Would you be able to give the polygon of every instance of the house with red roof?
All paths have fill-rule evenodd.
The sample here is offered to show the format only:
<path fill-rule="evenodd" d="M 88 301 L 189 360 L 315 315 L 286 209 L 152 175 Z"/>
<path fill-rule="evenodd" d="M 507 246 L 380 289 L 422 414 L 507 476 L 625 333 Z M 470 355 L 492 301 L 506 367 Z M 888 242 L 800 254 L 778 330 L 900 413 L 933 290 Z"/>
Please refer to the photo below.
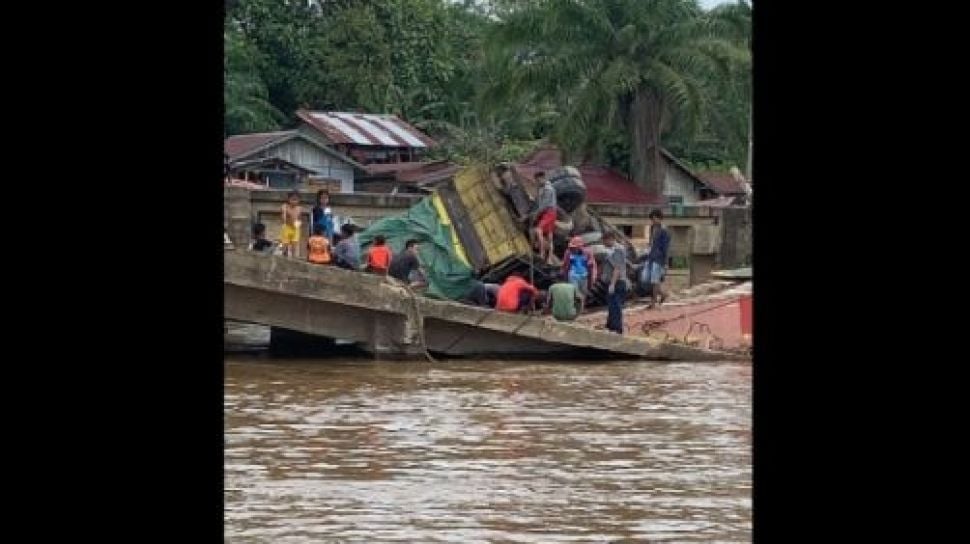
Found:
<path fill-rule="evenodd" d="M 669 208 L 677 204 L 689 206 L 703 205 L 708 209 L 699 213 L 679 214 L 665 217 L 664 223 L 671 235 L 670 256 L 667 275 L 668 288 L 675 290 L 708 280 L 715 265 L 716 245 L 702 243 L 718 236 L 718 215 L 710 208 L 731 205 L 739 185 L 713 173 L 708 180 L 666 151 L 662 151 L 667 166 L 663 194 L 652 193 L 644 190 L 629 177 L 616 169 L 586 161 L 576 166 L 586 186 L 586 200 L 590 207 L 629 237 L 639 252 L 648 244 L 649 224 L 647 213 L 654 208 Z M 556 146 L 548 144 L 541 146 L 512 167 L 525 182 L 532 182 L 537 171 L 547 172 L 563 166 L 562 154 Z"/>
<path fill-rule="evenodd" d="M 588 162 L 584 162 L 576 166 L 587 188 L 587 202 L 591 204 L 614 204 L 664 206 L 672 204 L 695 205 L 699 202 L 721 196 L 745 194 L 737 183 L 728 182 L 720 174 L 710 173 L 711 180 L 702 177 L 666 150 L 661 150 L 666 162 L 666 172 L 663 195 L 645 191 L 625 174 L 613 168 Z M 525 157 L 516 165 L 516 169 L 522 176 L 531 181 L 535 172 L 552 170 L 563 166 L 562 153 L 554 144 L 544 144 Z"/>

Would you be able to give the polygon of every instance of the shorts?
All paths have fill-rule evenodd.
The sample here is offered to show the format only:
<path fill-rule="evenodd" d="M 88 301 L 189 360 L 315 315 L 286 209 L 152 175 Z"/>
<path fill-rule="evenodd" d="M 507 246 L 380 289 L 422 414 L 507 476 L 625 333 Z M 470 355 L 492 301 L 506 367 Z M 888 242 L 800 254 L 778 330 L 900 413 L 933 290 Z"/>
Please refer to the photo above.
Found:
<path fill-rule="evenodd" d="M 588 287 L 588 275 L 576 275 L 570 272 L 568 276 L 568 282 L 574 285 L 579 292 L 584 296 L 589 296 Z"/>
<path fill-rule="evenodd" d="M 554 208 L 547 208 L 539 214 L 537 221 L 537 227 L 539 228 L 543 235 L 549 235 L 554 231 L 557 214 L 557 210 Z"/>
<path fill-rule="evenodd" d="M 665 274 L 665 270 L 663 266 L 656 262 L 650 262 L 644 265 L 642 275 L 643 284 L 644 283 L 655 285 L 661 283 L 662 279 Z"/>
<path fill-rule="evenodd" d="M 291 225 L 287 225 L 283 224 L 281 231 L 281 239 L 283 244 L 296 243 L 299 241 L 299 233 L 295 226 Z"/>

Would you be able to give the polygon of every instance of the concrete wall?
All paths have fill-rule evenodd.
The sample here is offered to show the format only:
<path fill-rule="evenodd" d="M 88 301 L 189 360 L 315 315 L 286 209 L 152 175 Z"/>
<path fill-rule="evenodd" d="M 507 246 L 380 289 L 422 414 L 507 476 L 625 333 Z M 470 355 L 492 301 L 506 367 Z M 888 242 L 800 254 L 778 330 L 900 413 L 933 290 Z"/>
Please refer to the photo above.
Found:
<path fill-rule="evenodd" d="M 688 205 L 692 205 L 699 201 L 699 189 L 695 180 L 689 176 L 679 168 L 671 164 L 668 164 L 664 187 L 664 196 L 679 196 L 683 198 L 683 204 Z"/>
<path fill-rule="evenodd" d="M 686 208 L 682 215 L 673 216 L 671 209 L 662 209 L 664 216 L 663 223 L 671 234 L 670 256 L 685 256 L 688 260 L 688 268 L 680 270 L 672 269 L 668 271 L 666 288 L 674 291 L 711 280 L 710 272 L 714 269 L 714 255 L 700 255 L 694 253 L 694 239 L 695 231 L 702 227 L 713 228 L 720 237 L 720 220 L 718 212 L 709 208 Z M 593 205 L 593 209 L 600 213 L 603 218 L 618 227 L 626 225 L 632 226 L 634 235 L 631 240 L 638 252 L 647 247 L 650 221 L 647 216 L 652 207 L 646 206 L 599 206 Z"/>
<path fill-rule="evenodd" d="M 709 280 L 711 270 L 717 268 L 735 268 L 743 265 L 746 259 L 750 259 L 751 237 L 751 209 L 739 208 L 719 209 L 688 207 L 675 216 L 670 208 L 663 208 L 665 225 L 669 228 L 672 236 L 671 255 L 688 255 L 690 270 L 686 271 L 685 287 Z M 287 191 L 279 190 L 249 191 L 245 189 L 226 189 L 224 204 L 224 223 L 234 243 L 246 247 L 250 238 L 252 224 L 258 221 L 266 224 L 268 237 L 275 240 L 280 234 L 280 207 L 286 199 Z M 359 225 L 366 226 L 383 217 L 402 213 L 421 199 L 421 195 L 347 194 L 331 194 L 330 204 L 339 221 L 351 217 Z M 594 205 L 589 207 L 614 226 L 632 225 L 634 234 L 632 241 L 639 251 L 646 246 L 649 221 L 647 216 L 653 207 L 638 205 Z M 694 254 L 693 240 L 695 228 L 713 227 L 718 241 L 715 255 Z M 309 237 L 310 221 L 309 211 L 315 200 L 315 191 L 301 191 L 301 199 L 308 212 L 303 221 L 303 238 Z M 241 202 L 230 205 L 230 190 Z"/>
<path fill-rule="evenodd" d="M 378 219 L 403 212 L 415 204 L 421 198 L 416 195 L 402 195 L 341 193 L 330 195 L 330 207 L 333 211 L 339 224 L 350 218 L 357 224 L 366 227 Z M 279 237 L 281 224 L 280 209 L 286 200 L 289 191 L 281 190 L 253 191 L 234 187 L 224 190 L 223 225 L 228 227 L 231 204 L 230 191 L 235 191 L 233 196 L 241 201 L 234 206 L 240 218 L 248 209 L 249 219 L 249 230 L 257 221 L 266 225 L 267 238 L 274 239 Z M 303 219 L 303 227 L 302 239 L 306 239 L 310 234 L 310 212 L 316 201 L 316 191 L 300 191 L 300 200 L 306 210 Z M 234 243 L 239 243 L 236 238 L 239 234 L 238 230 L 235 236 L 231 230 L 229 235 Z M 249 202 L 248 206 L 242 203 L 242 199 Z M 246 234 L 245 240 L 249 240 L 250 234 Z"/>

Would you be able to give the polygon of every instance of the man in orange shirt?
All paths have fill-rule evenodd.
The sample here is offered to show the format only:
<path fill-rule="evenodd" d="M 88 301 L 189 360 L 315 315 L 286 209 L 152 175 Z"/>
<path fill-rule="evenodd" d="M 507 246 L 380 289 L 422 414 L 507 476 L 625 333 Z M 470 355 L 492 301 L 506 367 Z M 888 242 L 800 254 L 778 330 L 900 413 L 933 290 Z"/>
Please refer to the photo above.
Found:
<path fill-rule="evenodd" d="M 367 265 L 366 271 L 380 275 L 387 275 L 392 256 L 389 248 L 386 244 L 386 238 L 382 235 L 375 235 L 372 246 L 368 252 Z"/>
<path fill-rule="evenodd" d="M 533 306 L 538 290 L 521 277 L 514 274 L 507 277 L 505 281 L 499 289 L 497 296 L 496 309 L 500 311 L 505 311 L 515 313 L 519 312 Z"/>

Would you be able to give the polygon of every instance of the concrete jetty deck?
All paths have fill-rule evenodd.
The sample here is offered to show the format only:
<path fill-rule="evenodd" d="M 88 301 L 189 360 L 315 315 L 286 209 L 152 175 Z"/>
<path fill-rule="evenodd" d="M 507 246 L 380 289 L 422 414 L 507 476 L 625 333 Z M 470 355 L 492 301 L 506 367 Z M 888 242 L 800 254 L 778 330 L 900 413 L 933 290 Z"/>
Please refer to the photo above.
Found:
<path fill-rule="evenodd" d="M 558 322 L 549 317 L 519 315 L 413 295 L 404 287 L 386 278 L 337 268 L 313 265 L 303 261 L 238 250 L 225 250 L 224 255 L 224 318 L 269 326 L 316 336 L 354 340 L 379 357 L 423 358 L 426 349 L 432 353 L 454 356 L 488 356 L 492 357 L 556 355 L 614 358 L 621 357 L 673 361 L 722 361 L 743 358 L 736 355 L 630 336 L 620 336 L 578 324 Z"/>

